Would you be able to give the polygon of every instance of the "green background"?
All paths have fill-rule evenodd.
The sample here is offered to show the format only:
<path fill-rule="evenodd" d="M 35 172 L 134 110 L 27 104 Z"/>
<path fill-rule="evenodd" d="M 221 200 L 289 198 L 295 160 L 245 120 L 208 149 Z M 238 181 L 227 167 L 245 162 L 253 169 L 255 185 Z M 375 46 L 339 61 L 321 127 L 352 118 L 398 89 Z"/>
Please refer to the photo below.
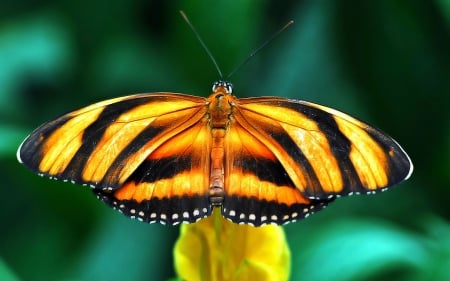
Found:
<path fill-rule="evenodd" d="M 450 280 L 450 0 L 432 1 L 249 1 L 18 1 L 0 2 L 0 268 L 0 280 L 165 280 L 175 277 L 172 262 L 172 250 L 179 228 L 144 224 L 128 219 L 97 201 L 88 189 L 37 177 L 17 162 L 15 152 L 21 141 L 37 126 L 66 112 L 99 100 L 140 92 L 169 91 L 208 96 L 213 81 L 219 78 L 211 62 L 177 11 L 183 8 L 215 56 L 225 74 L 290 19 L 296 23 L 255 57 L 230 79 L 235 85 L 234 93 L 239 97 L 273 95 L 311 101 L 342 110 L 380 128 L 394 137 L 411 156 L 416 168 L 411 179 L 388 192 L 373 196 L 357 196 L 340 199 L 325 210 L 303 221 L 285 227 L 292 252 L 292 280 Z"/>

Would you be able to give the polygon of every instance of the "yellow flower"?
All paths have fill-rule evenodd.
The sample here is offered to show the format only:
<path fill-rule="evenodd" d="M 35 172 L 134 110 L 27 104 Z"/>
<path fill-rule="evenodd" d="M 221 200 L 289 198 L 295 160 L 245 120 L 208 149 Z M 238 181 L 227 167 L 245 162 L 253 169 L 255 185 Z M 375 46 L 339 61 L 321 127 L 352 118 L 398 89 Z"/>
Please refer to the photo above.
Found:
<path fill-rule="evenodd" d="M 290 271 L 290 253 L 284 233 L 283 228 L 279 226 L 271 226 L 256 227 L 235 224 L 223 218 L 220 212 L 214 211 L 213 215 L 194 224 L 182 225 L 180 235 L 174 249 L 175 268 L 180 279 L 191 281 L 226 281 L 231 280 L 235 281 L 242 280 L 288 280 Z"/>

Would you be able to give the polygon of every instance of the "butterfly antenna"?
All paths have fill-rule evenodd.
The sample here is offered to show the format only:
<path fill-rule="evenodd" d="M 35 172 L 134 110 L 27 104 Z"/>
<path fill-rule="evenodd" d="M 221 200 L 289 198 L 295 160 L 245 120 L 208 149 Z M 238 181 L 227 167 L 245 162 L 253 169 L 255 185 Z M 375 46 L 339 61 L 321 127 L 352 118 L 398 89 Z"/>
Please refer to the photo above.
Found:
<path fill-rule="evenodd" d="M 202 46 L 210 58 L 219 74 L 219 75 L 222 80 L 223 76 L 222 72 L 220 69 L 217 62 L 212 54 L 197 31 L 184 12 L 185 11 L 180 10 L 179 12 L 185 21 L 191 29 Z"/>
<path fill-rule="evenodd" d="M 277 37 L 285 30 L 295 22 L 292 20 L 287 23 L 280 29 L 275 33 L 261 45 L 259 47 L 252 51 L 250 55 L 236 67 L 230 73 L 226 78 L 227 80 L 235 73 L 244 65 L 255 55 L 260 51 L 266 46 L 273 41 Z"/>

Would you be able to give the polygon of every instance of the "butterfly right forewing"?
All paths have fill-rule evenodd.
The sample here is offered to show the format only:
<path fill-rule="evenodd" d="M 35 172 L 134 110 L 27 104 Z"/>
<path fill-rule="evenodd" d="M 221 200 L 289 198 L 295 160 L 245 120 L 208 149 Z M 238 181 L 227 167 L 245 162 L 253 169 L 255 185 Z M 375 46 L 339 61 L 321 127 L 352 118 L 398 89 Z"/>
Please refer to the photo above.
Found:
<path fill-rule="evenodd" d="M 237 122 L 251 124 L 250 132 L 254 131 L 253 135 L 257 137 L 274 153 L 297 188 L 305 197 L 318 200 L 352 194 L 377 192 L 399 183 L 409 177 L 413 168 L 410 159 L 401 147 L 390 137 L 378 130 L 348 115 L 333 109 L 307 102 L 274 97 L 240 99 L 237 105 Z"/>

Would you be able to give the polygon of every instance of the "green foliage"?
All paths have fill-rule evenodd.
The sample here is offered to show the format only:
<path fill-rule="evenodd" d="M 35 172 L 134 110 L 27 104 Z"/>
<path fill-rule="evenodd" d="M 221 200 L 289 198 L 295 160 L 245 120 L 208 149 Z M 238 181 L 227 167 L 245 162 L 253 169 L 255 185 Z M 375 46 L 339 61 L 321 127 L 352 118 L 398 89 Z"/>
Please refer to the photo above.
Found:
<path fill-rule="evenodd" d="M 213 81 L 220 77 L 178 12 L 181 8 L 186 12 L 226 74 L 269 36 L 292 18 L 296 23 L 254 58 L 230 79 L 235 85 L 235 94 L 240 97 L 274 95 L 307 100 L 333 107 L 356 116 L 386 131 L 401 143 L 416 165 L 411 179 L 397 188 L 381 195 L 346 198 L 304 221 L 286 227 L 292 254 L 292 280 L 450 280 L 449 204 L 450 188 L 450 112 L 450 17 L 448 1 L 287 1 L 216 1 L 212 4 L 204 1 L 118 1 L 106 4 L 102 1 L 48 1 L 1 1 L 0 6 L 0 156 L 2 202 L 0 206 L 0 280 L 167 280 L 174 277 L 172 248 L 178 233 L 178 228 L 142 224 L 127 219 L 98 202 L 85 188 L 38 178 L 16 162 L 15 151 L 26 134 L 42 123 L 68 111 L 98 100 L 140 92 L 169 91 L 208 96 Z"/>

